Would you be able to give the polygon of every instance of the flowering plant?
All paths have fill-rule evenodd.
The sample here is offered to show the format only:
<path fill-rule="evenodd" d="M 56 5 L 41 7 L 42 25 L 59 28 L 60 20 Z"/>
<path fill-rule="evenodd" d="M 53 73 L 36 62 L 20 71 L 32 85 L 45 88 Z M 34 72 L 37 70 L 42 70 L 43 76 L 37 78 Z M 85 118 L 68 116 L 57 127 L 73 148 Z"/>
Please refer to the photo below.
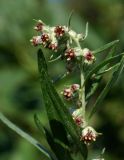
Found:
<path fill-rule="evenodd" d="M 91 124 L 91 118 L 100 108 L 101 103 L 109 91 L 113 86 L 118 78 L 123 68 L 124 62 L 124 53 L 119 54 L 115 56 L 115 46 L 120 41 L 116 40 L 103 46 L 96 50 L 92 50 L 87 48 L 82 48 L 81 43 L 87 38 L 88 34 L 88 22 L 86 25 L 86 29 L 85 34 L 79 34 L 72 30 L 70 26 L 70 17 L 69 22 L 67 26 L 58 26 L 50 27 L 40 20 L 36 21 L 36 25 L 34 28 L 38 34 L 31 39 L 32 46 L 38 46 L 42 48 L 38 50 L 38 67 L 40 76 L 40 80 L 42 92 L 42 96 L 49 120 L 50 130 L 47 129 L 39 120 L 37 115 L 34 116 L 35 121 L 38 128 L 43 131 L 48 143 L 51 148 L 51 152 L 43 146 L 36 140 L 20 129 L 11 122 L 0 112 L 0 119 L 8 126 L 19 134 L 26 139 L 36 147 L 48 158 L 54 160 L 72 160 L 76 158 L 76 153 L 80 155 L 84 160 L 87 160 L 88 156 L 88 146 L 93 142 L 97 140 L 97 137 L 102 133 L 98 133 Z M 76 83 L 72 84 L 61 91 L 61 95 L 59 95 L 54 86 L 54 84 L 50 77 L 48 73 L 48 69 L 46 61 L 42 51 L 44 47 L 45 48 L 52 51 L 54 53 L 50 57 L 49 63 L 53 63 L 56 61 L 64 61 L 66 65 L 66 73 L 64 73 L 60 79 L 65 77 L 78 70 L 80 79 L 80 84 Z M 91 106 L 91 110 L 86 110 L 90 100 L 99 86 L 100 81 L 105 73 L 110 72 L 108 71 L 112 71 L 112 75 L 110 79 L 96 100 L 96 102 Z M 97 60 L 99 54 L 106 50 L 109 50 L 107 56 L 106 54 L 102 62 L 98 63 Z M 65 103 L 65 101 L 68 101 L 74 105 L 73 107 L 69 106 L 69 108 Z M 98 160 L 103 160 L 103 157 L 99 156 Z M 89 89 L 87 89 L 86 85 L 90 85 Z"/>

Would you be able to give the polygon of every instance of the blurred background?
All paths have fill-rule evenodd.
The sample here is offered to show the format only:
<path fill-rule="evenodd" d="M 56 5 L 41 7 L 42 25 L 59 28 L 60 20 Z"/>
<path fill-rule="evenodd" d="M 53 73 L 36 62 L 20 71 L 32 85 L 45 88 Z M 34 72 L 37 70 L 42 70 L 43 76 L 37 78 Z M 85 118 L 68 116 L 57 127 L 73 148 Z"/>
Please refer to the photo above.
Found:
<path fill-rule="evenodd" d="M 0 111 L 4 113 L 7 117 L 19 126 L 39 140 L 46 146 L 48 146 L 43 136 L 39 132 L 36 127 L 33 119 L 34 113 L 38 113 L 43 124 L 47 124 L 48 123 L 45 110 L 42 104 L 41 97 L 40 84 L 38 79 L 36 54 L 37 48 L 32 47 L 29 41 L 36 33 L 33 29 L 35 23 L 32 19 L 42 19 L 46 24 L 53 25 L 61 24 L 63 25 L 67 24 L 68 16 L 72 9 L 74 9 L 75 13 L 72 19 L 72 28 L 79 32 L 85 32 L 85 25 L 88 20 L 89 24 L 89 35 L 86 41 L 83 45 L 93 50 L 107 43 L 116 39 L 120 40 L 119 47 L 118 45 L 117 53 L 124 51 L 124 1 L 122 0 L 68 0 L 20 0 L 0 0 Z M 94 117 L 92 122 L 94 126 L 98 131 L 104 133 L 93 146 L 91 150 L 90 156 L 98 155 L 105 146 L 106 150 L 105 155 L 106 160 L 124 160 L 124 71 L 118 82 L 115 86 L 109 93 L 101 106 L 102 110 Z M 6 127 L 1 121 L 0 124 L 0 160 L 36 160 L 44 159 L 39 151 Z M 58 62 L 54 64 L 50 64 L 50 73 L 53 78 L 59 73 L 63 73 L 65 69 L 62 64 Z M 61 89 L 64 83 L 70 83 L 71 81 L 75 82 L 78 78 L 74 77 L 73 79 L 66 78 L 62 83 L 57 83 L 57 87 Z M 103 84 L 107 82 L 109 75 L 104 78 Z"/>

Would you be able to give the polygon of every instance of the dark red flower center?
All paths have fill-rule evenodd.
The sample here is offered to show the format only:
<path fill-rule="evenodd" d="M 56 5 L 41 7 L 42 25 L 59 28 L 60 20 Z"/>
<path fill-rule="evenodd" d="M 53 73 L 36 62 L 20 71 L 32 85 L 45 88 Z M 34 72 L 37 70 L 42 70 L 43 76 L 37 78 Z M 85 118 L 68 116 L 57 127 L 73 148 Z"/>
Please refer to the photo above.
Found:
<path fill-rule="evenodd" d="M 43 23 L 38 23 L 35 28 L 36 31 L 42 31 L 43 27 Z"/>
<path fill-rule="evenodd" d="M 88 61 L 92 60 L 92 58 L 93 56 L 91 52 L 88 52 L 87 56 L 86 54 L 86 58 Z"/>
<path fill-rule="evenodd" d="M 56 34 L 56 36 L 63 36 L 63 35 L 65 32 L 64 28 L 62 27 L 64 26 L 56 26 L 54 31 Z"/>
<path fill-rule="evenodd" d="M 48 42 L 49 41 L 49 37 L 48 34 L 42 34 L 41 38 L 42 42 Z"/>

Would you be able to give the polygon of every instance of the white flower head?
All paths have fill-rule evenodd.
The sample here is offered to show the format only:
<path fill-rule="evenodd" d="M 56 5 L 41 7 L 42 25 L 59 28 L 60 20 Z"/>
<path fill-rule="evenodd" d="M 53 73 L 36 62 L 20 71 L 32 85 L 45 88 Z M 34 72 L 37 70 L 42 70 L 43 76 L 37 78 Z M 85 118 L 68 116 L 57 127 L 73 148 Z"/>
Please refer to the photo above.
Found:
<path fill-rule="evenodd" d="M 73 60 L 75 57 L 75 52 L 73 48 L 70 48 L 65 51 L 65 56 L 67 60 L 68 61 Z"/>
<path fill-rule="evenodd" d="M 82 131 L 81 140 L 83 140 L 85 144 L 89 145 L 92 141 L 96 141 L 97 136 L 102 134 L 96 132 L 95 129 L 89 126 L 85 127 Z"/>
<path fill-rule="evenodd" d="M 95 56 L 93 54 L 88 48 L 84 48 L 82 51 L 84 59 L 85 58 L 84 62 L 88 64 L 92 64 L 95 60 Z"/>
<path fill-rule="evenodd" d="M 86 126 L 86 122 L 84 116 L 83 117 L 84 113 L 83 108 L 78 108 L 80 109 L 76 109 L 72 114 L 72 117 L 75 122 L 79 127 L 84 128 Z"/>
<path fill-rule="evenodd" d="M 43 43 L 42 42 L 41 36 L 35 36 L 29 41 L 33 44 L 32 45 L 36 46 Z"/>

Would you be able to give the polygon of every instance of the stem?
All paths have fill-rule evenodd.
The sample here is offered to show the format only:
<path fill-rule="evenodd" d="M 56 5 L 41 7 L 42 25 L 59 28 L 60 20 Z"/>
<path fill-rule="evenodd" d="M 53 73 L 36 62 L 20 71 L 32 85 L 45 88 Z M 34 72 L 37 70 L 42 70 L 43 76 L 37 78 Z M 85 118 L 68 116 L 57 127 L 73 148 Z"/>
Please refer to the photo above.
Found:
<path fill-rule="evenodd" d="M 83 111 L 83 116 L 85 116 L 85 104 L 86 106 L 85 101 L 85 90 L 84 81 L 85 81 L 84 77 L 83 64 L 83 56 L 80 63 L 80 72 L 81 86 L 80 96 L 79 99 L 81 100 Z M 82 49 L 80 45 L 79 41 L 74 38 L 73 39 L 73 40 L 80 49 Z"/>
<path fill-rule="evenodd" d="M 84 76 L 82 64 L 82 60 L 81 62 L 80 69 L 81 75 L 80 73 L 81 83 L 81 89 L 80 96 L 82 104 L 82 107 L 84 111 L 84 115 L 85 113 L 85 86 L 83 86 L 85 78 L 84 80 Z"/>

